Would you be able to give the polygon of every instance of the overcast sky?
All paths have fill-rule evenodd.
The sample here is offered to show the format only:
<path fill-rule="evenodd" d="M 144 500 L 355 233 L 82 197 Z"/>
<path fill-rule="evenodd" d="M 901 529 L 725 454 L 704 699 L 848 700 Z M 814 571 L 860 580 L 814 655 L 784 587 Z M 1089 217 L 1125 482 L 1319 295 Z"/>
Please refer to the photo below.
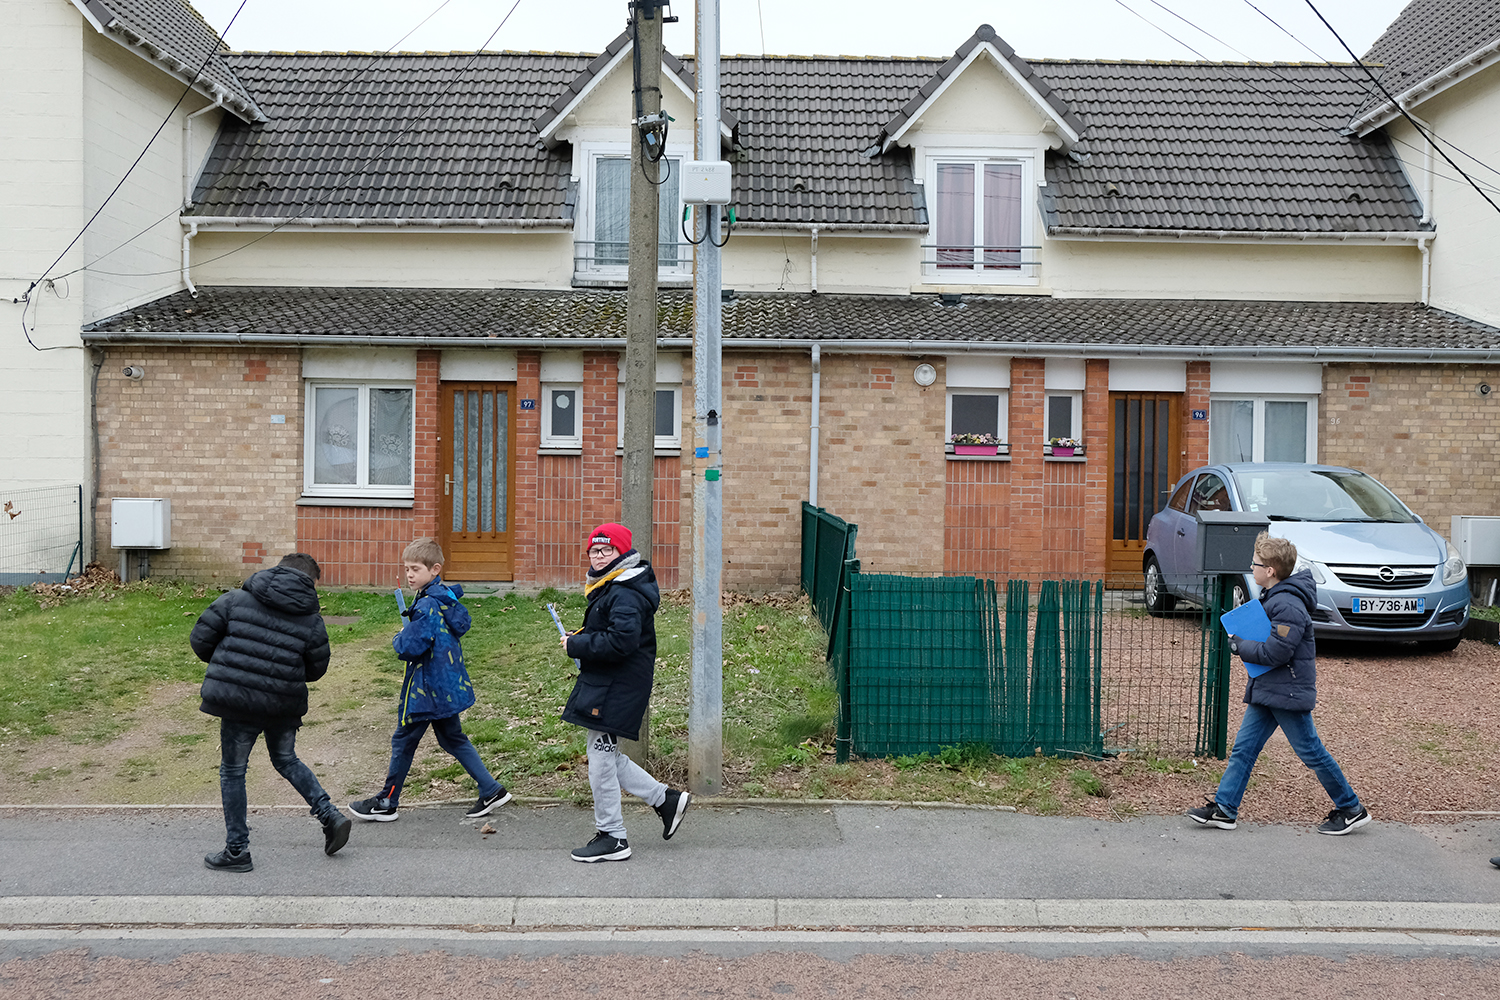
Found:
<path fill-rule="evenodd" d="M 721 52 L 742 53 L 948 56 L 982 23 L 988 23 L 1023 56 L 1032 58 L 1347 61 L 1348 56 L 1303 0 L 861 0 L 721 0 Z M 228 24 L 242 0 L 191 0 L 231 48 L 241 50 L 383 51 L 392 47 L 431 14 L 430 20 L 399 44 L 401 50 L 473 50 L 477 48 L 599 52 L 626 25 L 626 0 L 328 0 L 246 0 L 235 24 Z M 1312 0 L 1354 51 L 1362 55 L 1409 0 Z M 681 21 L 665 28 L 666 48 L 682 55 L 694 50 L 692 1 L 671 8 Z"/>

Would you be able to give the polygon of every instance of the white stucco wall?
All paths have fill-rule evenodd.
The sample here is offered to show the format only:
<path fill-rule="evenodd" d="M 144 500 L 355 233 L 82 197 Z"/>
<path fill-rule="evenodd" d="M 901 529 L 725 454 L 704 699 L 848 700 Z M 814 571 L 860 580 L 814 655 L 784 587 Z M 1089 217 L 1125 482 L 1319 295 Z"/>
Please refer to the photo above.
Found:
<path fill-rule="evenodd" d="M 1431 305 L 1500 326 L 1500 214 L 1454 171 L 1439 155 L 1435 157 L 1431 207 L 1437 234 L 1432 246 Z M 1500 66 L 1493 66 L 1417 107 L 1414 112 L 1436 132 L 1485 164 L 1500 164 Z M 1423 140 L 1405 120 L 1388 125 L 1398 155 L 1419 191 L 1426 191 Z M 1500 197 L 1493 190 L 1496 175 L 1470 158 L 1449 149 L 1449 153 L 1472 178 L 1490 188 L 1490 199 L 1500 204 Z"/>
<path fill-rule="evenodd" d="M 87 482 L 86 420 L 88 360 L 79 336 L 85 291 L 80 278 L 36 286 L 24 316 L 36 351 L 21 334 L 22 306 L 11 303 L 55 261 L 84 221 L 83 33 L 92 31 L 70 4 L 56 0 L 0 0 L 0 133 L 6 140 L 0 160 L 0 366 L 10 377 L 0 400 L 0 421 L 7 430 L 0 442 L 0 487 L 9 490 Z M 85 260 L 85 249 L 78 244 L 52 271 L 65 272 Z"/>
<path fill-rule="evenodd" d="M 1049 121 L 987 53 L 982 52 L 944 90 L 920 116 L 903 141 L 925 133 L 952 134 L 1038 134 Z"/>

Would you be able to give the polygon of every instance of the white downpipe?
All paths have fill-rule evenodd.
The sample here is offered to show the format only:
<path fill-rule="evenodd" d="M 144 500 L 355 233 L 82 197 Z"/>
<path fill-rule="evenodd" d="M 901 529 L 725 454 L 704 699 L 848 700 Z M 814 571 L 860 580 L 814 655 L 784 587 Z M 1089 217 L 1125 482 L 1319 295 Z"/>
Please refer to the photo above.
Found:
<path fill-rule="evenodd" d="M 184 222 L 186 229 L 183 235 L 181 257 L 181 278 L 186 288 L 194 298 L 198 297 L 198 292 L 190 277 L 191 260 L 191 241 L 198 233 L 198 227 L 196 223 Z"/>
<path fill-rule="evenodd" d="M 195 178 L 195 165 L 193 158 L 192 126 L 195 119 L 209 112 L 222 109 L 222 105 L 216 103 L 186 115 L 183 121 L 182 150 L 182 169 L 183 209 L 188 210 L 194 206 L 192 186 Z"/>
<path fill-rule="evenodd" d="M 813 294 L 818 292 L 817 260 L 819 228 L 815 225 L 811 227 L 810 258 L 810 289 Z"/>
<path fill-rule="evenodd" d="M 1430 305 L 1431 287 L 1431 249 L 1432 235 L 1419 240 L 1418 244 L 1422 257 L 1421 304 L 1425 306 Z"/>
<path fill-rule="evenodd" d="M 820 402 L 821 374 L 820 346 L 814 343 L 811 347 L 811 404 L 809 470 L 809 503 L 814 506 L 818 505 Z"/>

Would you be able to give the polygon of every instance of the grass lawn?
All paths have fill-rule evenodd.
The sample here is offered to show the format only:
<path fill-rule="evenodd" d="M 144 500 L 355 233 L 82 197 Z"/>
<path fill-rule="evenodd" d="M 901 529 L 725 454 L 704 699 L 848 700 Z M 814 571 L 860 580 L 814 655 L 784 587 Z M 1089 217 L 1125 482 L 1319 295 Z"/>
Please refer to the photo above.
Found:
<path fill-rule="evenodd" d="M 194 621 L 220 591 L 200 586 L 150 581 L 68 595 L 53 588 L 21 588 L 0 597 L 0 802 L 217 802 L 218 721 L 196 711 L 203 668 L 186 643 Z M 1082 763 L 1044 758 L 1000 759 L 979 746 L 885 760 L 834 763 L 832 740 L 837 697 L 823 658 L 826 640 L 805 599 L 727 597 L 724 606 L 723 728 L 726 794 L 752 797 L 951 801 L 1013 806 L 1038 813 L 1067 813 L 1110 795 L 1109 786 Z M 583 595 L 544 590 L 540 595 L 504 594 L 466 599 L 475 624 L 462 643 L 478 700 L 463 722 L 490 770 L 518 794 L 589 801 L 582 730 L 557 719 L 575 675 L 560 651 L 546 605 L 550 600 L 570 627 L 582 621 Z M 384 776 L 402 669 L 388 642 L 401 623 L 389 593 L 323 590 L 320 601 L 335 650 L 328 677 L 314 685 L 298 749 L 338 802 L 372 793 Z M 691 598 L 680 592 L 666 595 L 657 619 L 659 659 L 651 712 L 649 768 L 676 786 L 686 782 Z M 461 798 L 474 794 L 473 781 L 429 739 L 418 753 L 403 801 Z M 249 779 L 252 802 L 291 803 L 296 797 L 256 752 Z M 1124 816 L 1131 807 L 1122 801 L 1111 809 Z"/>

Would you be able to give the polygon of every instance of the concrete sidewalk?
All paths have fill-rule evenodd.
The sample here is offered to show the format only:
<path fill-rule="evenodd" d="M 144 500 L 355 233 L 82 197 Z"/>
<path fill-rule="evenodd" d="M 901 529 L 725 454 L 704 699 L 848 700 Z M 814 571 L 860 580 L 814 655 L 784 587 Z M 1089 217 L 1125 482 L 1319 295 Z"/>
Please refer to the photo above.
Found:
<path fill-rule="evenodd" d="M 251 811 L 254 872 L 237 875 L 206 870 L 200 858 L 223 844 L 219 811 L 199 808 L 0 810 L 0 925 L 204 925 L 540 928 L 1278 928 L 1500 932 L 1500 872 L 1487 864 L 1500 850 L 1500 821 L 1413 826 L 1379 821 L 1346 837 L 1322 837 L 1308 826 L 1247 824 L 1232 833 L 1197 827 L 1183 817 L 1151 817 L 1120 823 L 977 810 L 859 805 L 733 805 L 699 801 L 672 842 L 662 842 L 658 818 L 643 807 L 626 809 L 634 857 L 624 863 L 577 864 L 567 854 L 592 835 L 592 812 L 571 806 L 506 805 L 489 818 L 466 820 L 461 805 L 404 808 L 394 824 L 356 823 L 349 845 L 332 859 L 322 855 L 322 830 L 302 809 L 266 808 Z"/>

